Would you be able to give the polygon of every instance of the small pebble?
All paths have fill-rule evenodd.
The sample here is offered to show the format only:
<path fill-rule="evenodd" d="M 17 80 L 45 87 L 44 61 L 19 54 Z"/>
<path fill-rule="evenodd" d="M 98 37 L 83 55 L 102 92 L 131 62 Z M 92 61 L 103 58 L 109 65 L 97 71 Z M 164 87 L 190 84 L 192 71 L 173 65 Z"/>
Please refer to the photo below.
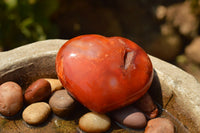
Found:
<path fill-rule="evenodd" d="M 23 105 L 23 94 L 22 89 L 17 83 L 9 81 L 10 82 L 7 82 L 3 83 L 0 87 L 0 113 L 5 116 L 9 117 L 13 116 L 18 113 L 21 109 Z"/>
<path fill-rule="evenodd" d="M 98 133 L 107 131 L 110 127 L 111 125 L 111 121 L 109 117 L 103 114 L 101 114 L 94 112 L 91 112 L 87 113 L 81 117 L 79 121 L 79 125 L 80 129 L 84 131 L 84 132 L 91 133 Z"/>
<path fill-rule="evenodd" d="M 52 110 L 56 115 L 61 116 L 66 116 L 70 114 L 73 110 L 75 106 L 75 101 L 67 92 L 67 90 L 63 89 L 64 90 L 59 90 L 55 92 L 54 93 L 51 97 L 49 101 L 49 105 L 51 106 Z"/>
<path fill-rule="evenodd" d="M 59 79 L 45 78 L 45 80 L 46 80 L 50 83 L 51 87 L 51 91 L 54 92 L 58 90 L 61 90 L 63 87 Z"/>
<path fill-rule="evenodd" d="M 145 132 L 143 133 L 172 133 L 176 132 L 174 130 L 174 125 L 169 119 L 165 118 L 157 118 L 149 120 L 145 129 Z"/>
<path fill-rule="evenodd" d="M 127 127 L 137 129 L 141 129 L 145 127 L 147 122 L 145 115 L 141 112 L 135 107 L 132 105 L 128 105 L 130 106 L 127 106 L 123 108 L 116 110 L 112 112 L 111 113 L 112 118 L 117 122 Z"/>
<path fill-rule="evenodd" d="M 48 99 L 51 95 L 51 87 L 49 82 L 43 79 L 39 79 L 37 80 L 30 85 L 26 90 L 24 96 L 25 101 L 28 105 L 29 104 L 37 102 L 40 102 Z"/>
<path fill-rule="evenodd" d="M 145 96 L 143 96 L 138 100 L 135 102 L 135 106 L 140 109 L 140 110 L 146 114 L 149 119 L 155 118 L 158 114 L 158 109 L 156 105 L 154 103 L 151 97 L 147 92 L 146 94 L 143 95 Z"/>
<path fill-rule="evenodd" d="M 38 103 L 34 103 L 25 108 L 22 114 L 22 117 L 25 122 L 31 125 L 36 125 L 44 122 L 48 117 L 51 111 L 51 109 L 49 105 L 50 104 L 48 104 L 44 102 L 36 102 Z"/>

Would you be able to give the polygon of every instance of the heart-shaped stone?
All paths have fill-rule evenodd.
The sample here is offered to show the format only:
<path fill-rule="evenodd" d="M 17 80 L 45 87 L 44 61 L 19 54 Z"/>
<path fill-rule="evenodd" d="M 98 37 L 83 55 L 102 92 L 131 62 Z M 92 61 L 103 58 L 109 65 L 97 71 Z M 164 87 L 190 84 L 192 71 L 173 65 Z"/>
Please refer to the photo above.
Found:
<path fill-rule="evenodd" d="M 56 68 L 57 74 L 61 82 L 65 88 L 69 91 L 71 95 L 88 108 L 93 111 L 104 113 L 127 105 L 132 103 L 138 99 L 146 93 L 150 86 L 152 81 L 153 75 L 153 69 L 152 64 L 148 56 L 143 49 L 133 42 L 127 39 L 120 37 L 106 37 L 98 35 L 83 35 L 71 39 L 64 44 L 60 49 L 57 55 L 56 60 Z"/>

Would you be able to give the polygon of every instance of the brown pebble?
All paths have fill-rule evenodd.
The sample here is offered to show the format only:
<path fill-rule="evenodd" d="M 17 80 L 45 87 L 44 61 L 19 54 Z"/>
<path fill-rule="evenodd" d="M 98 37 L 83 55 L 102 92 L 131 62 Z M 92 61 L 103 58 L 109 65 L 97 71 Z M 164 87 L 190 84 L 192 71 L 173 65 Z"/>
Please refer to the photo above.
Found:
<path fill-rule="evenodd" d="M 101 114 L 94 112 L 91 112 L 87 113 L 81 117 L 79 121 L 79 125 L 80 129 L 84 131 L 84 132 L 91 133 L 98 133 L 105 132 L 109 129 L 111 125 L 111 121 L 109 117 L 103 114 Z"/>
<path fill-rule="evenodd" d="M 55 114 L 62 117 L 62 116 L 66 116 L 70 114 L 73 110 L 75 106 L 75 101 L 67 92 L 67 90 L 63 89 L 64 90 L 59 90 L 55 92 L 54 93 L 51 97 L 49 101 L 49 103 L 52 109 Z"/>
<path fill-rule="evenodd" d="M 123 108 L 116 110 L 112 112 L 111 113 L 112 118 L 119 123 L 127 127 L 137 129 L 141 129 L 145 127 L 146 125 L 146 118 L 144 114 L 135 107 L 132 105 L 128 105 L 130 106 L 127 106 Z"/>
<path fill-rule="evenodd" d="M 17 83 L 9 81 L 10 82 L 7 82 L 3 83 L 0 87 L 0 113 L 3 115 L 8 117 L 13 116 L 18 113 L 21 109 L 23 105 L 23 96 L 22 89 Z"/>
<path fill-rule="evenodd" d="M 51 95 L 51 87 L 49 82 L 43 79 L 39 79 L 37 80 L 30 85 L 26 90 L 24 96 L 25 101 L 28 105 L 29 104 L 42 101 L 47 100 Z"/>
<path fill-rule="evenodd" d="M 145 129 L 145 132 L 143 133 L 172 133 L 176 132 L 174 130 L 174 125 L 169 119 L 165 118 L 157 118 L 149 120 Z"/>
<path fill-rule="evenodd" d="M 140 109 L 140 110 L 146 114 L 149 119 L 155 118 L 158 114 L 158 109 L 156 105 L 154 103 L 151 97 L 148 93 L 145 93 L 140 99 L 135 102 L 135 106 Z"/>

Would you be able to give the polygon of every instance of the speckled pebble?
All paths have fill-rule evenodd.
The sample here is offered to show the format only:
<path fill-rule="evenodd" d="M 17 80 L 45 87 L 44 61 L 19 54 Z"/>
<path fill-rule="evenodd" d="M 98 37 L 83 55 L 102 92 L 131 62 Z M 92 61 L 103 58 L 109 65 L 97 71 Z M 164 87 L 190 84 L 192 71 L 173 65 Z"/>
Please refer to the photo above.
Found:
<path fill-rule="evenodd" d="M 54 93 L 51 97 L 49 101 L 49 105 L 51 106 L 53 112 L 57 115 L 63 117 L 61 116 L 65 116 L 70 115 L 75 107 L 75 101 L 67 92 L 67 90 L 63 89 L 64 90 L 59 90 L 55 92 Z"/>
<path fill-rule="evenodd" d="M 176 132 L 174 130 L 174 125 L 169 119 L 165 118 L 157 118 L 149 120 L 145 129 L 145 132 L 143 133 L 172 133 Z"/>
<path fill-rule="evenodd" d="M 128 106 L 127 106 L 123 108 L 116 110 L 111 113 L 112 118 L 117 122 L 120 124 L 121 124 L 127 127 L 137 129 L 141 129 L 145 127 L 146 125 L 147 120 L 146 119 L 145 115 L 141 112 L 135 107 L 132 105 Z"/>
<path fill-rule="evenodd" d="M 22 114 L 22 117 L 25 122 L 31 125 L 36 125 L 44 122 L 48 117 L 51 111 L 51 109 L 49 105 L 50 104 L 48 104 L 44 102 L 36 102 L 38 103 L 34 103 L 25 108 L 25 109 Z"/>
<path fill-rule="evenodd" d="M 84 131 L 84 132 L 91 133 L 97 133 L 104 132 L 108 130 L 109 130 L 109 129 L 111 125 L 111 121 L 109 117 L 103 114 L 101 114 L 94 112 L 91 112 L 87 113 L 81 117 L 79 121 L 79 125 L 80 129 Z"/>
<path fill-rule="evenodd" d="M 23 105 L 23 96 L 22 89 L 17 83 L 9 81 L 10 82 L 7 82 L 3 83 L 0 87 L 0 113 L 5 116 L 9 117 L 13 116 L 18 113 L 21 109 Z"/>

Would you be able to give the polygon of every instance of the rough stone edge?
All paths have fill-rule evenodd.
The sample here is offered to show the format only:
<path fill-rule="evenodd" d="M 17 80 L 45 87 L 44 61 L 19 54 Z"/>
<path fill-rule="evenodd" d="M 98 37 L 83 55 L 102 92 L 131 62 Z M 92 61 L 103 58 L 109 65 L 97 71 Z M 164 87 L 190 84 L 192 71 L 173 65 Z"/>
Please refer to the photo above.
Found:
<path fill-rule="evenodd" d="M 30 60 L 43 56 L 47 56 L 56 55 L 56 54 L 58 50 L 67 40 L 56 39 L 52 39 L 52 40 L 39 41 L 19 47 L 9 51 L 1 52 L 0 53 L 0 75 L 1 77 L 7 73 L 10 73 L 8 72 L 24 67 L 21 65 L 30 65 L 34 62 L 29 62 Z M 15 64 L 14 66 L 11 64 Z M 23 62 L 24 64 L 21 63 Z"/>
<path fill-rule="evenodd" d="M 20 62 L 26 60 L 30 58 L 36 58 L 40 56 L 52 54 L 56 54 L 58 50 L 67 40 L 55 39 L 50 40 L 40 41 L 25 45 L 14 49 L 9 51 L 1 52 L 0 53 L 1 69 L 2 67 L 4 68 L 16 62 Z"/>
<path fill-rule="evenodd" d="M 180 103 L 191 116 L 194 122 L 198 125 L 200 122 L 200 85 L 194 77 L 173 65 L 170 64 L 155 57 L 151 56 L 150 57 L 151 61 L 152 59 L 153 66 L 156 71 L 158 75 L 160 80 L 163 82 L 178 96 L 176 100 Z M 4 52 L 0 52 L 0 76 L 4 75 L 7 72 L 12 69 L 16 69 L 24 66 L 20 66 L 22 61 L 28 62 L 30 59 L 39 57 L 41 56 L 56 55 L 56 54 L 58 50 L 67 40 L 54 39 L 53 40 L 49 40 L 41 41 L 29 44 L 9 51 Z M 184 100 L 184 99 L 188 99 L 189 100 Z M 15 64 L 14 66 L 11 64 Z"/>
<path fill-rule="evenodd" d="M 164 84 L 168 86 L 168 88 L 172 89 L 173 93 L 177 96 L 175 100 L 181 106 L 182 106 L 187 114 L 190 114 L 192 120 L 198 127 L 200 131 L 199 122 L 200 124 L 200 85 L 198 81 L 191 75 L 177 67 L 173 65 L 159 59 L 155 57 L 151 56 L 150 56 L 153 66 L 157 73 L 159 78 Z"/>

